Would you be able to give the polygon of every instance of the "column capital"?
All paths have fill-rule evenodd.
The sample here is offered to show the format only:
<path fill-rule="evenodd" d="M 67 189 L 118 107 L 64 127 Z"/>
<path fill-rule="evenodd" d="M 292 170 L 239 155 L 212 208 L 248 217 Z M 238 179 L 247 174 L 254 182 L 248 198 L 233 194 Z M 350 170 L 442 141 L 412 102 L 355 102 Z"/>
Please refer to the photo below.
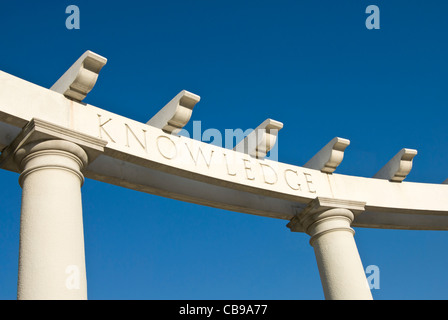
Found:
<path fill-rule="evenodd" d="M 19 179 L 20 186 L 23 187 L 23 181 L 28 175 L 39 170 L 52 169 L 61 169 L 72 173 L 79 178 L 81 187 L 84 183 L 84 176 L 82 171 L 88 164 L 88 156 L 84 149 L 72 142 L 63 140 L 39 140 L 26 144 L 16 151 L 14 157 L 15 161 L 21 172 Z"/>
<path fill-rule="evenodd" d="M 45 149 L 55 149 L 74 154 L 79 158 L 81 168 L 85 167 L 103 152 L 107 142 L 98 138 L 80 133 L 74 130 L 59 126 L 43 120 L 33 118 L 22 130 L 12 143 L 4 149 L 0 157 L 0 168 L 16 172 L 21 172 L 22 168 L 21 163 L 25 156 L 30 153 L 41 151 Z"/>
<path fill-rule="evenodd" d="M 296 208 L 296 214 L 286 226 L 293 232 L 304 232 L 310 234 L 311 232 L 310 227 L 317 222 L 325 219 L 339 217 L 347 220 L 350 226 L 356 215 L 364 211 L 366 203 L 357 201 L 322 197 L 318 197 L 313 200 L 304 208 Z"/>
<path fill-rule="evenodd" d="M 309 203 L 304 209 L 298 210 L 295 216 L 287 225 L 294 232 L 305 232 L 310 235 L 310 243 L 314 250 L 326 299 L 341 299 L 345 300 L 362 299 L 373 299 L 367 284 L 363 266 L 354 239 L 354 230 L 350 227 L 356 215 L 364 211 L 365 206 L 364 202 L 318 197 Z"/>
<path fill-rule="evenodd" d="M 26 144 L 20 147 L 14 154 L 14 158 L 20 169 L 22 169 L 22 163 L 25 157 L 31 154 L 44 151 L 52 150 L 56 150 L 69 153 L 75 155 L 79 160 L 79 164 L 81 169 L 87 165 L 89 161 L 88 156 L 84 149 L 72 142 L 64 140 L 38 140 Z"/>

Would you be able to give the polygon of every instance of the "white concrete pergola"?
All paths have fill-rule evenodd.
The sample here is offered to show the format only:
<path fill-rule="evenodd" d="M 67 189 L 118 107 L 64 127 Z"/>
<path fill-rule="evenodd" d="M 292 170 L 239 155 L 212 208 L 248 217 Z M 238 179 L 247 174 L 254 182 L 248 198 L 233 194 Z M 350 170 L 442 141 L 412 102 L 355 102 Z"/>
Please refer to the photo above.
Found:
<path fill-rule="evenodd" d="M 82 102 L 95 85 L 100 71 L 108 60 L 87 50 L 49 90 L 0 71 L 0 168 L 20 173 L 19 182 L 23 190 L 21 216 L 18 285 L 18 299 L 87 299 L 81 193 L 84 177 L 140 191 L 207 206 L 285 220 L 291 231 L 308 233 L 314 249 L 326 299 L 372 299 L 351 227 L 426 230 L 448 230 L 448 180 L 443 184 L 432 184 L 404 182 L 412 167 L 412 160 L 417 151 L 403 148 L 373 178 L 334 174 L 350 141 L 336 136 L 302 167 L 269 160 L 265 156 L 274 145 L 282 123 L 269 118 L 232 150 L 176 135 L 188 123 L 199 96 L 186 91 L 181 92 L 145 124 L 121 116 Z M 78 290 L 71 290 L 66 286 L 67 266 L 75 266 L 80 269 L 81 283 Z"/>

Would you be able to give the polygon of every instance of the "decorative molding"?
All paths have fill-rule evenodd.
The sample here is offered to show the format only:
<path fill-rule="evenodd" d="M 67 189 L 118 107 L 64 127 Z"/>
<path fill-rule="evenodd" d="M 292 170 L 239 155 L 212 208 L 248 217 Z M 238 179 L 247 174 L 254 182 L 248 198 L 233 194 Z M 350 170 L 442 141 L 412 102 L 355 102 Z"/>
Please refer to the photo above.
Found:
<path fill-rule="evenodd" d="M 274 146 L 277 140 L 278 131 L 283 128 L 283 123 L 271 119 L 267 119 L 262 123 L 248 135 L 239 143 L 234 147 L 234 151 L 242 152 L 250 155 L 259 159 L 265 158 L 267 154 Z"/>
<path fill-rule="evenodd" d="M 79 178 L 81 186 L 84 184 L 84 177 L 81 171 L 89 164 L 89 159 L 86 151 L 75 143 L 64 140 L 45 140 L 43 141 L 35 141 L 24 145 L 15 152 L 14 159 L 21 172 L 19 179 L 20 186 L 23 187 L 23 182 L 29 174 L 40 170 L 53 169 L 65 170 L 72 173 Z M 55 162 L 54 156 L 61 156 L 73 160 L 76 166 L 68 165 L 63 161 L 57 160 Z M 52 160 L 48 161 L 49 157 L 41 161 L 34 161 L 32 165 L 30 165 L 30 161 L 39 157 L 44 157 L 50 155 Z"/>
<path fill-rule="evenodd" d="M 410 172 L 412 168 L 412 163 L 413 159 L 417 154 L 417 150 L 403 148 L 379 171 L 373 176 L 373 178 L 389 180 L 395 182 L 399 182 L 403 181 Z"/>
<path fill-rule="evenodd" d="M 94 87 L 97 81 L 99 73 L 103 66 L 107 63 L 107 59 L 97 54 L 90 51 L 86 51 L 64 74 L 50 89 L 51 90 L 62 94 L 68 98 L 76 101 L 80 103 Z"/>
<path fill-rule="evenodd" d="M 357 214 L 364 211 L 366 203 L 358 201 L 342 199 L 331 198 L 323 197 L 318 197 L 311 201 L 308 205 L 302 212 L 314 212 L 331 209 L 336 208 L 342 208 L 350 210 Z"/>
<path fill-rule="evenodd" d="M 304 208 L 295 208 L 296 214 L 286 226 L 293 232 L 306 232 L 309 226 L 316 221 L 322 219 L 332 216 L 338 216 L 345 217 L 352 222 L 355 216 L 365 211 L 365 202 L 322 197 L 318 197 L 313 200 Z"/>
<path fill-rule="evenodd" d="M 88 156 L 88 161 L 91 162 L 103 152 L 107 142 L 103 140 L 53 124 L 49 122 L 34 118 L 22 129 L 22 130 L 13 142 L 9 146 L 5 148 L 0 156 L 0 168 L 7 169 L 13 171 L 20 171 L 13 159 L 14 156 L 18 150 L 27 144 L 34 142 L 49 140 L 62 140 L 76 144 L 84 149 Z"/>
<path fill-rule="evenodd" d="M 194 107 L 200 100 L 199 96 L 185 90 L 183 90 L 177 95 L 166 105 L 153 117 L 147 122 L 147 126 L 148 125 L 161 129 L 167 133 L 174 134 L 178 133 L 189 121 L 191 117 Z"/>
<path fill-rule="evenodd" d="M 350 144 L 349 140 L 343 138 L 335 137 L 325 146 L 312 158 L 306 163 L 303 167 L 319 170 L 325 173 L 333 173 L 336 169 L 341 163 L 343 159 L 346 147 Z"/>

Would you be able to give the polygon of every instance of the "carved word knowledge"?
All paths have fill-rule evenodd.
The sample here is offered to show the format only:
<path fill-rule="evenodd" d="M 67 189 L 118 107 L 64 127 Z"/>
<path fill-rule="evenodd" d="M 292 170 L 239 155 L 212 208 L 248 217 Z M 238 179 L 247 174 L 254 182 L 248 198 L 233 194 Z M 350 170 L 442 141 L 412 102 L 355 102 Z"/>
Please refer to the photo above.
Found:
<path fill-rule="evenodd" d="M 260 187 L 264 188 L 268 186 L 275 191 L 285 190 L 292 194 L 316 193 L 316 188 L 313 182 L 313 170 L 281 163 L 267 159 L 258 159 L 247 154 L 240 152 L 195 140 L 179 135 L 168 134 L 157 128 L 137 123 L 127 123 L 119 119 L 97 114 L 98 120 L 98 137 L 107 141 L 109 145 L 114 143 L 114 149 L 122 149 L 125 154 L 131 153 L 141 158 L 154 161 L 158 166 L 162 165 L 168 172 L 173 170 L 198 173 L 204 176 L 247 185 L 249 187 Z"/>

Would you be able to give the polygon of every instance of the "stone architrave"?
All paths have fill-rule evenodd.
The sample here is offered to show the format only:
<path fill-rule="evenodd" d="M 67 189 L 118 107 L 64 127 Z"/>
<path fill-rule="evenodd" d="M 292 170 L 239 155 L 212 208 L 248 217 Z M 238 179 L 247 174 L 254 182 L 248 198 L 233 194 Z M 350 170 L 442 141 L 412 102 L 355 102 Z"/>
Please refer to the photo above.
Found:
<path fill-rule="evenodd" d="M 70 100 L 63 95 L 0 71 L 0 149 L 11 143 L 25 125 L 34 117 L 70 130 L 101 139 L 107 142 L 103 153 L 85 168 L 84 173 L 86 177 L 153 194 L 239 212 L 290 220 L 295 216 L 293 207 L 304 206 L 317 197 L 349 199 L 366 203 L 364 213 L 356 217 L 351 225 L 358 227 L 427 230 L 448 230 L 448 185 L 410 182 L 405 180 L 398 184 L 386 179 L 375 179 L 334 173 L 330 174 L 314 169 L 263 159 L 257 159 L 249 155 L 184 137 L 169 134 L 160 129 L 126 118 L 91 105 Z"/>

